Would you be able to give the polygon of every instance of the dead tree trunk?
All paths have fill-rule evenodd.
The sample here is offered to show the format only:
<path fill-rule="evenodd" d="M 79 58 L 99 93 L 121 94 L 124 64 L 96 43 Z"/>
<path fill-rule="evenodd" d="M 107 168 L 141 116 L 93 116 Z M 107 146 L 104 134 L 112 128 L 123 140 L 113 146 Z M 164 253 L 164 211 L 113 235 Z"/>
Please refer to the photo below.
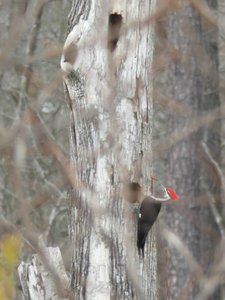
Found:
<path fill-rule="evenodd" d="M 77 181 L 71 189 L 71 194 L 69 206 L 69 230 L 74 249 L 74 253 L 72 261 L 72 286 L 76 299 L 157 299 L 156 290 L 156 251 L 154 233 L 149 237 L 144 266 L 138 257 L 136 247 L 136 219 L 131 207 L 123 199 L 123 185 L 130 181 L 138 181 L 143 185 L 145 194 L 148 194 L 150 187 L 151 158 L 152 110 L 152 75 L 151 70 L 153 51 L 153 37 L 154 27 L 150 17 L 156 2 L 145 0 L 140 2 L 123 0 L 106 2 L 102 1 L 96 1 L 74 0 L 69 18 L 69 33 L 65 43 L 61 66 L 65 75 L 64 80 L 67 97 L 71 112 L 71 128 L 70 132 L 71 146 L 71 156 L 74 169 L 77 174 Z"/>

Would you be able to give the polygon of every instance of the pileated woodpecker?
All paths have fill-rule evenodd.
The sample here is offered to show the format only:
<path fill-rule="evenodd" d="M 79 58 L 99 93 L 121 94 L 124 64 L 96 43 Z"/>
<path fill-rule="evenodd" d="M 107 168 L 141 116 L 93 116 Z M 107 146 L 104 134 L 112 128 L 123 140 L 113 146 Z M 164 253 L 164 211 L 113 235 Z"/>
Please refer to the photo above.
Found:
<path fill-rule="evenodd" d="M 139 209 L 138 220 L 137 237 L 137 241 L 138 253 L 144 257 L 144 248 L 146 239 L 149 231 L 155 222 L 161 209 L 162 203 L 171 199 L 174 200 L 178 200 L 179 198 L 175 191 L 170 188 L 166 188 L 165 191 L 165 197 L 163 198 L 158 198 L 153 196 L 149 196 L 143 199 L 143 201 L 142 201 Z"/>

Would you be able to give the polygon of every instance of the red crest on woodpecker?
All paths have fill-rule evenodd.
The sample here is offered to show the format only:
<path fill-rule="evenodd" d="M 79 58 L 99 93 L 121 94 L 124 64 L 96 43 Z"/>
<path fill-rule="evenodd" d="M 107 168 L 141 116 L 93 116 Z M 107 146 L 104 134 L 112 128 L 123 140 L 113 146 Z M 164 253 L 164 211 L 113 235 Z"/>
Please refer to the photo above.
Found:
<path fill-rule="evenodd" d="M 167 186 L 166 190 L 172 200 L 179 200 L 179 197 L 176 192 L 172 189 L 168 187 Z"/>

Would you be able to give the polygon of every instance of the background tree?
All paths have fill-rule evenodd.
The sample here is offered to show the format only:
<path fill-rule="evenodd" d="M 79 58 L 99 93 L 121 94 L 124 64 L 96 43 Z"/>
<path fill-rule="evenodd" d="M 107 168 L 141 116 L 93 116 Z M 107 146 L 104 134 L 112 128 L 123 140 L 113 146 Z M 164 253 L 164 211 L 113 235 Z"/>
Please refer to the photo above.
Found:
<path fill-rule="evenodd" d="M 14 248 L 19 253 L 18 240 L 23 244 L 22 256 L 25 260 L 30 254 L 38 251 L 28 243 L 14 235 L 15 230 L 29 239 L 28 235 L 36 240 L 36 236 L 43 235 L 48 245 L 59 245 L 66 257 L 66 241 L 68 241 L 66 207 L 66 190 L 64 176 L 58 171 L 54 160 L 51 156 L 43 155 L 36 142 L 36 132 L 33 127 L 30 131 L 23 117 L 28 108 L 35 108 L 43 125 L 53 140 L 68 154 L 69 149 L 68 132 L 69 118 L 67 108 L 63 98 L 63 87 L 61 83 L 61 76 L 59 70 L 59 60 L 62 50 L 62 45 L 67 27 L 66 18 L 71 4 L 69 0 L 57 1 L 6 1 L 2 0 L 0 6 L 1 41 L 0 62 L 1 67 L 0 76 L 0 104 L 1 108 L 0 117 L 0 142 L 1 146 L 0 165 L 0 209 L 1 215 L 0 220 L 1 234 L 0 243 L 2 248 L 7 249 L 8 256 L 0 262 L 5 266 L 11 257 Z M 5 287 L 1 280 L 0 298 L 4 300 L 3 290 L 12 295 L 17 291 L 13 287 L 12 274 L 10 273 Z M 15 254 L 13 268 L 19 262 Z M 58 86 L 53 85 L 58 75 Z M 20 291 L 17 288 L 18 296 Z"/>
<path fill-rule="evenodd" d="M 208 275 L 215 266 L 215 257 L 218 253 L 220 234 L 218 225 L 215 218 L 215 211 L 212 207 L 219 207 L 223 202 L 220 196 L 221 188 L 221 179 L 212 164 L 212 158 L 220 163 L 221 140 L 220 135 L 221 131 L 220 112 L 218 68 L 218 42 L 217 1 L 205 1 L 199 2 L 195 1 L 185 2 L 180 1 L 176 11 L 168 11 L 167 17 L 159 24 L 164 40 L 164 53 L 168 59 L 167 84 L 166 92 L 171 100 L 168 105 L 169 110 L 166 121 L 167 131 L 167 138 L 163 141 L 159 141 L 156 148 L 165 159 L 165 180 L 179 191 L 183 204 L 179 207 L 167 206 L 164 216 L 169 227 L 180 239 L 180 244 L 175 235 L 166 235 L 170 246 L 167 255 L 167 264 L 162 267 L 163 279 L 167 284 L 163 296 L 169 299 L 222 299 L 217 285 L 204 295 L 202 283 L 203 278 Z M 212 153 L 211 157 L 206 153 Z"/>

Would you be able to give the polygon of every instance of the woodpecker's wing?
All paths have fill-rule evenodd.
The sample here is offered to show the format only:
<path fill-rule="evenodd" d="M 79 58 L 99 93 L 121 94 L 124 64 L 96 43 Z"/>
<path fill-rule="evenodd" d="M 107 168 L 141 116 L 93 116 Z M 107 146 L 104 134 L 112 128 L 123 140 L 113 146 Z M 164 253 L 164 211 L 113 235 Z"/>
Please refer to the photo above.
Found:
<path fill-rule="evenodd" d="M 161 203 L 160 201 L 156 201 L 151 197 L 146 197 L 142 202 L 140 206 L 138 220 L 139 223 L 146 223 L 152 226 L 154 223 L 158 215 L 161 208 Z"/>
<path fill-rule="evenodd" d="M 139 252 L 139 254 L 141 249 L 143 254 L 144 251 L 144 247 L 146 239 L 147 236 L 149 231 L 153 225 L 156 220 L 161 208 L 161 202 L 156 201 L 150 197 L 146 197 L 142 202 L 139 210 L 138 219 L 137 241 L 137 244 Z"/>

